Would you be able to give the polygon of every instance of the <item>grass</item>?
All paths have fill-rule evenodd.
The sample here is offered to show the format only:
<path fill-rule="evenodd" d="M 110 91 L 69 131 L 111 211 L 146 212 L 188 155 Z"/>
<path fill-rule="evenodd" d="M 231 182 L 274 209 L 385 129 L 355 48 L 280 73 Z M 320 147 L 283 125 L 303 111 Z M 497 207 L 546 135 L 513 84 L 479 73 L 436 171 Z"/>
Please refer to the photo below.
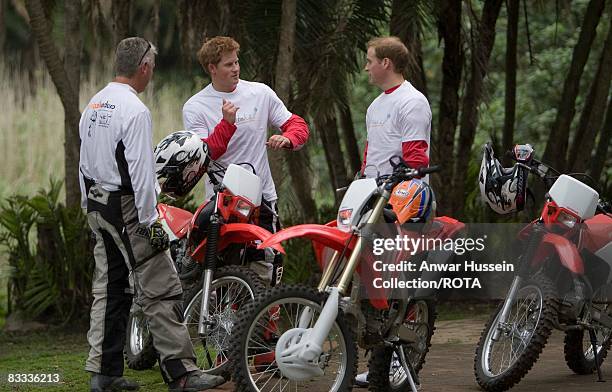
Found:
<path fill-rule="evenodd" d="M 83 370 L 88 350 L 88 345 L 86 339 L 86 331 L 54 331 L 16 336 L 0 335 L 0 345 L 3 349 L 0 355 L 0 390 L 27 391 L 79 391 L 87 389 L 90 375 Z M 141 383 L 141 390 L 150 391 L 167 391 L 167 387 L 163 382 L 158 365 L 152 369 L 145 371 L 136 371 L 126 368 L 124 376 Z M 34 384 L 6 384 L 8 373 L 24 373 L 59 374 L 61 379 L 59 384 L 38 385 Z"/>

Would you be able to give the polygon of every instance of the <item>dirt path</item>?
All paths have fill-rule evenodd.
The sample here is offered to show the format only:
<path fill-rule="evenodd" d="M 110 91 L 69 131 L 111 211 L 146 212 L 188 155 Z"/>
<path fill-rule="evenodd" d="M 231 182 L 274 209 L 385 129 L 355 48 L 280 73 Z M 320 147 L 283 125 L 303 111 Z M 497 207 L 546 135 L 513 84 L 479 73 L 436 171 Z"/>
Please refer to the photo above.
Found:
<path fill-rule="evenodd" d="M 470 320 L 442 321 L 436 323 L 437 328 L 433 338 L 433 343 L 424 368 L 421 373 L 422 392 L 472 391 L 480 391 L 474 377 L 473 364 L 475 348 L 485 321 L 484 319 Z M 561 332 L 555 331 L 539 360 L 524 379 L 511 390 L 515 392 L 544 392 L 555 391 L 570 392 L 574 391 L 587 392 L 612 391 L 612 364 L 608 361 L 604 363 L 602 370 L 607 383 L 596 383 L 596 375 L 582 376 L 575 375 L 566 366 L 563 353 L 563 336 Z M 229 383 L 220 388 L 212 391 L 233 391 L 233 385 Z M 360 362 L 360 370 L 365 370 L 367 361 L 362 358 Z M 364 389 L 353 389 L 357 391 L 367 391 Z"/>
<path fill-rule="evenodd" d="M 422 391 L 432 392 L 447 391 L 480 391 L 474 377 L 473 364 L 475 348 L 484 324 L 484 320 L 462 320 L 449 322 L 439 322 L 434 341 L 421 376 L 423 385 Z M 528 374 L 512 391 L 518 392 L 579 391 L 583 392 L 606 391 L 612 391 L 612 364 L 604 362 L 602 369 L 606 383 L 597 383 L 596 375 L 582 376 L 576 375 L 565 365 L 563 350 L 563 334 L 556 330 L 551 337 L 540 358 Z"/>

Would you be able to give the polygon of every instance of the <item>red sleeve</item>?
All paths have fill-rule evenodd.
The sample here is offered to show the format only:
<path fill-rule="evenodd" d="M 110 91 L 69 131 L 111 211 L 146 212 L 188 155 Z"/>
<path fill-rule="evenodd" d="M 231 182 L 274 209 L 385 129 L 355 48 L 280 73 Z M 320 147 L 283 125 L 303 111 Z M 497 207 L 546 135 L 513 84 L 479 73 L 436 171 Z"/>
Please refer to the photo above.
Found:
<path fill-rule="evenodd" d="M 429 163 L 428 149 L 428 145 L 426 141 L 422 140 L 402 142 L 402 153 L 404 161 L 408 164 L 411 168 L 416 169 L 423 167 L 428 167 Z"/>
<path fill-rule="evenodd" d="M 305 144 L 309 137 L 309 129 L 304 119 L 297 115 L 293 114 L 291 116 L 280 128 L 284 136 L 290 140 L 291 144 L 290 148 L 294 150 L 298 150 Z"/>
<path fill-rule="evenodd" d="M 368 143 L 367 140 L 365 146 L 364 150 L 364 154 L 362 163 L 360 171 L 361 174 L 364 174 L 364 171 L 366 166 L 367 152 L 368 147 Z"/>
<path fill-rule="evenodd" d="M 216 160 L 225 153 L 231 138 L 235 132 L 237 128 L 235 124 L 231 124 L 224 119 L 222 119 L 217 125 L 211 135 L 207 138 L 202 139 L 208 146 L 209 154 L 212 160 Z"/>

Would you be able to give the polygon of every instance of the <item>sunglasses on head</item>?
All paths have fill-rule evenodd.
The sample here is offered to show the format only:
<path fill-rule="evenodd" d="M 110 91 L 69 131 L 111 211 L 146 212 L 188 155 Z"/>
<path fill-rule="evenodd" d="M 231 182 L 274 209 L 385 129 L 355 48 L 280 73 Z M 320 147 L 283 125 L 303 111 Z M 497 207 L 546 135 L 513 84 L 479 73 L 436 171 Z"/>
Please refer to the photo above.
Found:
<path fill-rule="evenodd" d="M 146 55 L 147 54 L 151 47 L 151 44 L 148 40 L 147 43 L 148 44 L 147 48 L 141 57 L 139 63 L 138 61 L 138 65 L 140 65 L 144 59 Z"/>

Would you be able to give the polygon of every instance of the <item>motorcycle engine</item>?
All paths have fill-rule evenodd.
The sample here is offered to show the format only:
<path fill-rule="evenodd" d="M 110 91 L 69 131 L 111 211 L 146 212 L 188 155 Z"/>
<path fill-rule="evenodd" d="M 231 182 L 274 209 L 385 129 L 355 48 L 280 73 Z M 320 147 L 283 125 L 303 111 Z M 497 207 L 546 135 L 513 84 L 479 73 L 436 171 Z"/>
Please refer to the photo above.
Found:
<path fill-rule="evenodd" d="M 197 266 L 197 262 L 190 257 L 187 253 L 187 240 L 183 239 L 170 244 L 172 245 L 170 247 L 171 256 L 174 261 L 177 270 L 179 274 L 183 274 L 187 273 L 191 271 Z"/>

